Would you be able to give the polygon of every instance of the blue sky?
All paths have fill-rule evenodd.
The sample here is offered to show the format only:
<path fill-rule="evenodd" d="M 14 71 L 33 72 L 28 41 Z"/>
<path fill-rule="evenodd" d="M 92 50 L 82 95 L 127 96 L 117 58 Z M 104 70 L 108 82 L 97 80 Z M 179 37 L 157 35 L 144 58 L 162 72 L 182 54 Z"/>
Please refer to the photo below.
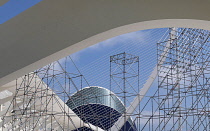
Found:
<path fill-rule="evenodd" d="M 157 47 L 156 45 L 159 40 L 168 29 L 166 28 L 161 28 L 159 29 L 152 29 L 133 32 L 114 37 L 96 44 L 87 48 L 70 55 L 77 66 L 88 82 L 90 86 L 99 86 L 110 89 L 110 76 L 109 78 L 110 72 L 110 68 L 109 64 L 110 64 L 109 60 L 110 56 L 124 52 L 139 56 L 140 60 L 140 88 L 142 88 L 148 78 L 153 70 L 157 63 Z M 157 79 L 153 85 L 148 92 L 146 96 L 152 96 L 157 89 Z M 75 68 L 73 64 L 69 61 L 68 62 L 67 71 L 73 73 L 78 73 Z M 148 104 L 143 113 L 146 115 L 151 115 L 152 111 L 151 110 L 151 106 L 152 105 Z M 120 88 L 112 87 L 112 90 L 115 94 L 119 94 L 120 90 L 118 89 Z M 141 103 L 142 105 L 146 104 L 148 98 L 145 98 Z M 134 97 L 130 97 L 127 101 L 132 102 Z M 135 93 L 133 89 L 129 89 L 129 93 Z M 76 92 L 76 89 L 71 88 L 72 93 Z M 64 59 L 59 61 L 64 65 Z M 89 85 L 83 84 L 82 88 Z M 154 121 L 156 124 L 160 121 L 156 120 Z M 139 89 L 135 86 L 137 93 Z M 142 120 L 141 124 L 143 125 L 144 123 Z M 59 69 L 59 66 L 56 67 Z"/>
<path fill-rule="evenodd" d="M 9 1 L 1 6 L 0 7 L 0 24 L 2 24 L 7 21 L 16 16 L 22 12 L 35 5 L 41 1 L 43 0 L 9 0 Z"/>
<path fill-rule="evenodd" d="M 162 28 L 158 29 L 152 29 L 133 32 L 114 37 L 96 44 L 87 48 L 70 55 L 77 66 L 88 82 L 90 86 L 99 86 L 110 89 L 109 83 L 110 77 L 109 78 L 110 73 L 109 71 L 110 67 L 109 64 L 110 64 L 109 60 L 110 56 L 124 52 L 132 54 L 140 57 L 140 88 L 143 86 L 153 70 L 157 62 L 157 50 L 156 43 L 167 30 L 167 28 Z M 71 73 L 79 74 L 78 72 L 72 63 L 68 61 L 66 70 Z M 59 61 L 64 65 L 65 57 Z M 115 88 L 112 92 L 118 93 L 119 89 Z M 60 70 L 60 66 L 56 65 L 56 69 Z M 71 93 L 77 92 L 73 88 Z M 86 85 L 84 83 L 82 88 L 89 85 Z M 150 95 L 153 93 L 151 89 Z M 133 100 L 131 97 L 130 102 Z M 136 90 L 138 92 L 137 87 Z"/>
<path fill-rule="evenodd" d="M 148 78 L 156 65 L 157 61 L 157 45 L 156 47 L 157 42 L 161 37 L 168 29 L 166 28 L 162 28 L 158 29 L 152 29 L 133 32 L 114 37 L 96 44 L 87 48 L 70 55 L 74 62 L 86 79 L 90 86 L 99 86 L 110 89 L 110 71 L 110 61 L 109 63 L 110 56 L 124 52 L 139 56 L 140 60 L 140 88 L 142 88 Z M 67 61 L 66 68 L 65 65 L 65 58 L 59 60 L 60 62 L 67 71 L 67 72 L 72 73 L 79 74 L 77 70 L 71 61 Z M 55 70 L 62 70 L 58 64 L 55 64 Z M 112 92 L 117 93 L 120 91 L 119 88 L 115 88 Z M 71 88 L 71 94 L 75 93 L 77 89 Z M 89 86 L 83 82 L 83 86 L 78 88 L 83 88 Z M 153 95 L 152 89 L 148 95 Z M 131 97 L 129 101 L 130 102 L 134 99 Z M 78 86 L 80 82 L 76 79 L 74 80 L 78 82 Z M 137 87 L 135 92 L 139 92 Z M 57 88 L 58 91 L 62 89 Z M 59 80 L 64 82 L 62 79 Z M 157 83 L 153 85 L 157 85 Z M 130 91 L 133 92 L 135 91 Z"/>

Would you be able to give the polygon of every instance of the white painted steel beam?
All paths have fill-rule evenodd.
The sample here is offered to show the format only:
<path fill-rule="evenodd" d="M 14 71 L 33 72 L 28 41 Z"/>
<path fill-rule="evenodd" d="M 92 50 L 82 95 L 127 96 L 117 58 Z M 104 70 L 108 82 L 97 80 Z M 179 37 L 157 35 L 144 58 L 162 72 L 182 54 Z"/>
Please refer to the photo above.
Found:
<path fill-rule="evenodd" d="M 1 99 L 0 100 L 0 105 L 5 103 L 11 100 L 13 100 L 11 99 L 15 96 L 11 95 L 13 96 L 9 96 L 5 98 Z"/>
<path fill-rule="evenodd" d="M 35 108 L 39 106 L 43 110 L 47 107 L 42 105 L 44 103 L 41 103 L 47 101 L 48 101 L 48 104 L 47 109 L 49 109 L 49 114 L 52 107 L 54 112 L 58 112 L 62 113 L 67 112 L 71 114 L 70 118 L 65 115 L 55 115 L 53 121 L 57 121 L 61 125 L 68 125 L 68 129 L 69 128 L 73 130 L 82 127 L 80 126 L 84 126 L 92 129 L 95 131 L 103 131 L 102 129 L 97 127 L 93 125 L 88 123 L 84 123 L 65 103 L 48 87 L 47 86 L 44 82 L 35 75 L 33 77 L 29 87 L 27 88 L 31 88 L 30 92 L 34 92 L 38 90 L 38 91 L 42 89 L 43 90 L 48 90 L 48 94 L 53 94 L 52 99 L 50 100 L 46 99 L 46 97 L 44 97 L 42 98 L 42 102 L 38 97 L 34 100 Z M 3 117 L 5 114 L 10 115 L 11 110 L 13 110 L 17 111 L 17 115 L 19 114 L 20 116 L 18 117 L 21 117 L 21 112 L 18 113 L 18 107 L 23 107 L 28 102 L 24 103 L 21 101 L 14 107 L 9 105 L 1 112 L 0 113 L 0 117 Z M 13 93 L 14 97 L 15 96 L 16 90 L 16 85 L 20 86 L 24 86 L 24 84 L 21 85 L 23 79 L 21 78 L 19 79 L 11 82 L 5 85 L 4 84 L 4 89 L 5 89 Z M 5 103 L 8 99 L 8 101 L 14 98 L 8 97 L 6 97 L 8 98 L 3 99 L 2 103 Z M 5 116 L 6 120 L 7 121 L 3 121 L 7 123 L 11 121 L 11 117 L 6 118 Z M 24 92 L 19 90 L 18 95 L 23 95 Z M 43 116 L 39 117 L 43 120 L 40 121 L 44 121 L 44 120 Z M 40 81 L 40 86 L 38 87 L 37 83 L 39 83 Z M 37 93 L 36 95 L 40 96 L 42 95 Z M 22 127 L 20 127 L 16 129 L 20 129 Z M 62 121 L 65 119 L 67 121 Z M 4 122 L 2 121 L 0 124 L 1 124 Z M 36 76 L 36 82 L 35 79 L 34 79 Z M 34 106 L 34 105 L 30 105 L 30 106 Z M 10 126 L 7 127 L 11 128 Z M 37 88 L 33 88 L 36 87 L 37 86 Z M 4 126 L 2 125 L 0 125 L 0 126 Z M 71 119 L 70 121 L 68 120 Z M 53 102 L 52 100 L 53 98 Z"/>

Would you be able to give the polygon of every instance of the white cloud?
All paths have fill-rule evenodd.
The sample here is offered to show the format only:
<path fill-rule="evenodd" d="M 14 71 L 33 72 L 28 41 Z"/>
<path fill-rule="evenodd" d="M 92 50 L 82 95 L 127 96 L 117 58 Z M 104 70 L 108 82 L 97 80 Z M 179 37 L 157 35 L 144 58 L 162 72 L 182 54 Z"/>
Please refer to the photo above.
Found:
<path fill-rule="evenodd" d="M 147 39 L 151 37 L 151 31 L 149 30 L 145 30 L 147 31 L 138 31 L 125 34 L 111 38 L 104 41 L 96 44 L 87 48 L 92 49 L 104 49 L 102 48 L 107 47 L 114 46 L 114 45 L 123 43 L 128 42 L 130 43 L 131 42 L 146 43 Z"/>

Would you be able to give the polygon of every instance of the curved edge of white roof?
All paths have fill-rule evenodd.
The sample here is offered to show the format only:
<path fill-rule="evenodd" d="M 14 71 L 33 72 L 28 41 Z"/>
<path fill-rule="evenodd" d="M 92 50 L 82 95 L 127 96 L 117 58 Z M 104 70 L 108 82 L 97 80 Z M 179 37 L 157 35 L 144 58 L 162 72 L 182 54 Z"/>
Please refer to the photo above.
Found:
<path fill-rule="evenodd" d="M 44 66 L 54 61 L 62 58 L 78 51 L 102 41 L 106 40 L 113 37 L 127 33 L 136 31 L 141 30 L 156 28 L 176 27 L 197 28 L 210 30 L 210 21 L 201 20 L 189 19 L 162 19 L 160 20 L 155 20 L 139 22 L 115 28 L 98 34 L 81 41 L 77 43 L 75 43 L 66 48 L 52 54 L 30 64 L 21 67 L 21 69 L 16 70 L 0 78 L 0 86 L 1 86 L 11 81 L 24 75 L 28 73 Z"/>

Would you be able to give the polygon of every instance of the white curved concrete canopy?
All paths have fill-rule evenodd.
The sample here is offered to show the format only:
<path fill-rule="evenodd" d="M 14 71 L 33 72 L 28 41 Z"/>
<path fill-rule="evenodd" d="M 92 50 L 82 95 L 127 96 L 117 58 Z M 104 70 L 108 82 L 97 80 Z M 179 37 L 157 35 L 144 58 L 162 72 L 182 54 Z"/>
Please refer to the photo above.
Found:
<path fill-rule="evenodd" d="M 156 0 L 151 1 L 135 0 L 58 0 L 44 0 L 36 5 L 3 24 L 0 25 L 0 60 L 1 58 L 0 86 L 5 84 L 27 73 L 65 56 L 109 38 L 122 34 L 134 31 L 146 29 L 168 27 L 190 27 L 195 28 L 210 29 L 210 16 L 209 18 L 210 7 L 209 9 L 210 1 L 182 0 L 175 1 L 163 0 L 161 2 Z"/>

